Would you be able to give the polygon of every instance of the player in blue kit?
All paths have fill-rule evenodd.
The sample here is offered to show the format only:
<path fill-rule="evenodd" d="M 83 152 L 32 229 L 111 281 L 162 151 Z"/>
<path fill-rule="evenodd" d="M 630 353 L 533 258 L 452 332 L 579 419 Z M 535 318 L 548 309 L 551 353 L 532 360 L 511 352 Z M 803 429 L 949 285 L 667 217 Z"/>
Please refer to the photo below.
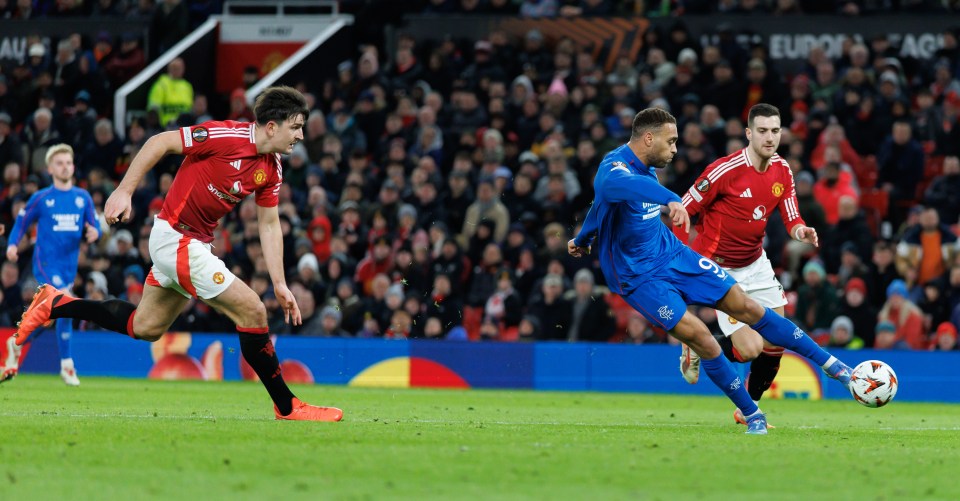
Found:
<path fill-rule="evenodd" d="M 575 257 L 587 255 L 595 248 L 609 288 L 620 295 L 649 321 L 665 330 L 701 355 L 701 366 L 710 378 L 733 402 L 747 419 L 747 434 L 767 434 L 766 417 L 751 398 L 718 343 L 701 320 L 686 309 L 689 304 L 711 306 L 750 326 L 773 344 L 790 349 L 814 361 L 831 377 L 849 386 L 851 371 L 849 367 L 822 349 L 796 325 L 748 297 L 733 278 L 713 261 L 700 255 L 682 243 L 660 219 L 661 205 L 667 205 L 672 224 L 689 229 L 690 218 L 679 197 L 659 184 L 654 169 L 665 167 L 677 152 L 678 135 L 675 118 L 669 112 L 650 107 L 635 115 L 629 142 L 608 153 L 601 162 L 594 181 L 595 198 L 578 235 L 568 242 L 568 252 Z"/>
<path fill-rule="evenodd" d="M 34 193 L 20 212 L 10 233 L 6 254 L 7 260 L 14 261 L 18 259 L 18 244 L 33 223 L 37 223 L 36 238 L 32 263 L 34 276 L 39 283 L 48 283 L 69 294 L 77 271 L 80 243 L 83 238 L 89 243 L 98 239 L 100 234 L 92 200 L 88 192 L 74 186 L 74 157 L 72 147 L 66 144 L 58 144 L 49 148 L 45 158 L 48 171 L 53 180 L 53 184 Z M 64 318 L 56 320 L 56 330 L 61 363 L 61 377 L 68 386 L 78 386 L 80 382 L 77 376 L 70 348 L 70 341 L 72 333 L 72 319 Z M 11 337 L 7 342 L 0 359 L 0 382 L 11 379 L 17 374 L 20 349 Z"/>

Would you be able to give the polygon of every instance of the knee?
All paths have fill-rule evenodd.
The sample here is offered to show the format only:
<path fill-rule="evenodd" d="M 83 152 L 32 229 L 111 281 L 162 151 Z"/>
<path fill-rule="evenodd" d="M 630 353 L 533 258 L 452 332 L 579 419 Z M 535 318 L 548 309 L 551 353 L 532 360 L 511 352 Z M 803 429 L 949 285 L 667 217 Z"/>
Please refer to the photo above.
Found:
<path fill-rule="evenodd" d="M 249 327 L 267 327 L 267 312 L 263 303 L 259 301 L 245 310 L 244 326 Z"/>
<path fill-rule="evenodd" d="M 743 360 L 752 360 L 758 357 L 763 350 L 764 344 L 763 339 L 759 334 L 752 332 L 749 336 L 745 336 L 734 343 L 737 350 Z"/>
<path fill-rule="evenodd" d="M 164 332 L 154 329 L 155 330 L 134 331 L 134 334 L 137 339 L 143 340 L 152 343 L 157 341 L 163 336 Z"/>
<path fill-rule="evenodd" d="M 727 314 L 748 325 L 752 325 L 760 321 L 765 313 L 765 308 L 757 302 L 748 296 L 744 295 L 743 301 L 738 304 L 731 305 L 731 311 L 726 312 Z"/>

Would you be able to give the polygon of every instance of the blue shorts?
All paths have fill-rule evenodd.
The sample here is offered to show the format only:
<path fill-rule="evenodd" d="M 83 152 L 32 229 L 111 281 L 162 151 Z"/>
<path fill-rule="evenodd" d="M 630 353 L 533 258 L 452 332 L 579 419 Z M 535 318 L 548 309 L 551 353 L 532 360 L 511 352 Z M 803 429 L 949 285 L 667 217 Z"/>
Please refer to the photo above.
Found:
<path fill-rule="evenodd" d="M 684 246 L 666 266 L 644 277 L 633 290 L 623 296 L 624 300 L 645 317 L 651 323 L 668 331 L 674 328 L 687 310 L 687 305 L 694 304 L 714 307 L 737 282 L 715 262 Z"/>
<path fill-rule="evenodd" d="M 34 278 L 41 284 L 48 284 L 53 285 L 56 289 L 72 288 L 77 270 L 75 265 L 72 269 L 65 269 L 65 267 L 46 266 L 42 266 L 35 262 L 33 268 Z"/>

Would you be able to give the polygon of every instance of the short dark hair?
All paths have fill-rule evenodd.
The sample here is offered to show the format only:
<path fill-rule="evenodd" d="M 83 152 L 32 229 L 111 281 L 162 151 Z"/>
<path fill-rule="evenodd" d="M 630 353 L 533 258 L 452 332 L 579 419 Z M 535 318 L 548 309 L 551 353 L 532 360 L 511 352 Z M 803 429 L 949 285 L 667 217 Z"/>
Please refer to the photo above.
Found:
<path fill-rule="evenodd" d="M 764 117 L 781 117 L 781 115 L 778 108 L 772 105 L 764 103 L 759 103 L 751 107 L 748 113 L 747 127 L 752 129 L 753 127 L 754 119 L 759 116 Z"/>
<path fill-rule="evenodd" d="M 634 118 L 632 128 L 631 137 L 631 141 L 638 139 L 647 132 L 658 129 L 668 123 L 676 124 L 676 118 L 668 112 L 659 108 L 646 108 L 638 113 Z"/>
<path fill-rule="evenodd" d="M 302 114 L 305 120 L 309 115 L 305 97 L 294 88 L 286 86 L 274 86 L 266 89 L 257 97 L 254 108 L 257 123 L 262 126 L 273 120 L 278 124 Z"/>

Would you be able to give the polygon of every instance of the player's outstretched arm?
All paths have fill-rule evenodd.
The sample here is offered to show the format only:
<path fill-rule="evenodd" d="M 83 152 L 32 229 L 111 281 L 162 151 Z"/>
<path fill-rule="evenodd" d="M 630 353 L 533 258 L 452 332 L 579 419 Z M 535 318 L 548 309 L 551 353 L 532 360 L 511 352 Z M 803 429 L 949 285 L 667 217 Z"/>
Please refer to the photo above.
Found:
<path fill-rule="evenodd" d="M 118 186 L 105 203 L 104 215 L 109 225 L 130 217 L 131 207 L 131 197 L 144 176 L 148 172 L 167 154 L 180 154 L 183 150 L 179 131 L 170 131 L 160 133 L 150 138 L 133 160 L 127 172 Z"/>
<path fill-rule="evenodd" d="M 293 295 L 289 290 L 286 284 L 283 263 L 283 237 L 279 217 L 279 211 L 277 206 L 271 207 L 264 207 L 257 205 L 257 211 L 259 231 L 262 250 L 269 274 L 273 283 L 275 295 L 285 313 L 285 320 L 294 325 L 300 325 L 302 321 L 300 310 Z"/>

